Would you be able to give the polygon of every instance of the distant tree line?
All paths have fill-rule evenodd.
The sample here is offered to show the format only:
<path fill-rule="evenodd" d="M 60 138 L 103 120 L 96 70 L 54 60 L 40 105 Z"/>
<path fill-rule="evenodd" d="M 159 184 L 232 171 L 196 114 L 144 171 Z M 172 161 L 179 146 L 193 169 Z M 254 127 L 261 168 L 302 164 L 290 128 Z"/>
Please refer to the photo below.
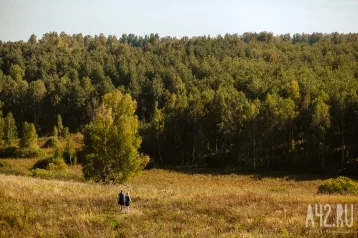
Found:
<path fill-rule="evenodd" d="M 139 131 L 143 139 L 141 149 L 144 154 L 148 154 L 156 165 L 168 165 L 230 167 L 244 167 L 252 169 L 276 169 L 310 171 L 333 171 L 358 168 L 358 34 L 320 33 L 274 35 L 268 32 L 183 38 L 161 37 L 153 34 L 143 37 L 130 34 L 120 37 L 99 35 L 91 36 L 60 34 L 54 32 L 45 34 L 38 40 L 33 34 L 27 42 L 0 42 L 0 100 L 4 103 L 2 110 L 6 116 L 10 111 L 20 132 L 25 122 L 33 122 L 40 136 L 52 134 L 58 115 L 62 116 L 64 126 L 69 127 L 70 132 L 83 131 L 86 124 L 95 119 L 96 111 L 103 101 L 103 95 L 117 90 L 130 94 L 137 104 L 135 113 L 140 120 Z M 5 126 L 5 117 L 0 124 L 0 128 Z"/>

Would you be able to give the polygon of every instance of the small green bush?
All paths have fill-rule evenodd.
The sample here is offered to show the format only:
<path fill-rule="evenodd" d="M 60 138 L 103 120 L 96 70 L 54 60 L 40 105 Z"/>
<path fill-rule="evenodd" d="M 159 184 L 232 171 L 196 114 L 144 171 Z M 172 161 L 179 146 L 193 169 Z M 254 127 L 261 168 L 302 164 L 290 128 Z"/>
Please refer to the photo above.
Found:
<path fill-rule="evenodd" d="M 30 175 L 30 176 L 37 177 L 45 179 L 54 179 L 70 181 L 79 181 L 83 182 L 85 181 L 83 177 L 80 174 L 71 172 L 67 170 L 64 170 L 54 171 L 38 168 L 31 170 Z"/>
<path fill-rule="evenodd" d="M 43 147 L 47 148 L 51 148 L 60 147 L 61 145 L 61 144 L 58 138 L 54 136 L 53 136 L 49 138 L 45 143 Z"/>
<path fill-rule="evenodd" d="M 31 169 L 32 170 L 40 169 L 52 171 L 63 170 L 67 169 L 66 168 L 66 164 L 62 158 L 56 158 L 51 157 L 47 158 L 41 159 L 36 162 Z"/>
<path fill-rule="evenodd" d="M 318 191 L 319 193 L 323 193 L 334 194 L 334 193 L 341 194 L 358 194 L 358 184 L 349 178 L 341 176 L 335 179 L 331 178 L 326 180 L 319 186 Z"/>
<path fill-rule="evenodd" d="M 45 153 L 38 147 L 32 147 L 28 148 L 20 148 L 16 149 L 14 153 L 15 157 L 25 158 L 38 157 L 43 155 Z"/>
<path fill-rule="evenodd" d="M 51 163 L 48 165 L 47 169 L 50 170 L 54 171 L 59 170 L 66 170 L 67 167 L 65 161 L 61 158 L 54 158 L 56 159 L 52 159 Z"/>

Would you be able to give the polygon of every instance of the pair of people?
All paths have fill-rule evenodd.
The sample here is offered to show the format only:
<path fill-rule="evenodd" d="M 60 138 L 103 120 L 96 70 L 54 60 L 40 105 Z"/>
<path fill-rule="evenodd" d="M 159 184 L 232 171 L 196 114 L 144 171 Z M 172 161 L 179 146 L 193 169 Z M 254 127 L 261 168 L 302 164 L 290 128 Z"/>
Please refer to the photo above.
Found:
<path fill-rule="evenodd" d="M 131 202 L 131 198 L 129 194 L 129 193 L 128 191 L 125 195 L 122 190 L 121 190 L 119 194 L 118 195 L 118 203 L 120 206 L 120 210 L 122 210 L 122 206 L 126 205 L 126 213 L 130 212 L 129 211 L 129 207 Z"/>

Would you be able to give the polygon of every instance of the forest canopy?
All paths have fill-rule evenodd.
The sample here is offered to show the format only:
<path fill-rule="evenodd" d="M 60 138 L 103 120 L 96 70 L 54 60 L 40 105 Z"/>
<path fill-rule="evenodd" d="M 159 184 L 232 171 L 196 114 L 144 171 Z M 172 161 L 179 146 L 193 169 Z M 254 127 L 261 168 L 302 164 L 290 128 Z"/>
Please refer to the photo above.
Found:
<path fill-rule="evenodd" d="M 139 120 L 139 132 L 143 139 L 141 152 L 150 156 L 156 165 L 208 166 L 221 167 L 243 167 L 253 169 L 292 169 L 308 171 L 335 171 L 357 168 L 358 156 L 358 34 L 323 33 L 275 35 L 269 32 L 219 35 L 215 37 L 208 36 L 175 38 L 163 37 L 153 34 L 143 37 L 130 34 L 119 37 L 102 35 L 88 36 L 52 32 L 43 35 L 39 41 L 34 34 L 25 42 L 0 42 L 0 100 L 4 103 L 2 110 L 4 116 L 11 112 L 20 132 L 25 121 L 33 123 L 40 137 L 52 133 L 58 115 L 62 116 L 64 126 L 69 127 L 70 132 L 83 131 L 85 125 L 95 118 L 97 107 L 102 104 L 103 95 L 116 90 L 130 94 L 137 104 L 136 113 Z"/>

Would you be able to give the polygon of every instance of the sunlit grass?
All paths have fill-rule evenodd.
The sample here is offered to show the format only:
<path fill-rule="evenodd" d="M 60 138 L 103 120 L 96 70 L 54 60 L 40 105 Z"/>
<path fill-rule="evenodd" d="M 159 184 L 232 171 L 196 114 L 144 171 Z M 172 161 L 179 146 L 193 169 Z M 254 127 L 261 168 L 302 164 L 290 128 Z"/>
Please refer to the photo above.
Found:
<path fill-rule="evenodd" d="M 3 166 L 0 166 L 0 173 L 7 174 L 27 176 L 34 176 L 34 174 L 30 171 L 34 164 L 39 160 L 53 155 L 56 148 L 45 148 L 44 146 L 46 142 L 50 137 L 42 137 L 37 140 L 38 147 L 39 146 L 44 154 L 41 156 L 30 158 L 14 158 L 16 157 L 8 158 L 0 158 Z M 80 181 L 84 181 L 82 169 L 82 165 L 69 165 L 65 170 L 61 171 L 37 171 L 36 176 L 48 179 L 71 180 Z M 83 146 L 83 139 L 82 134 L 78 133 L 76 134 L 72 134 L 70 135 L 75 142 L 75 147 L 78 149 Z M 60 144 L 63 150 L 65 148 L 67 141 L 63 138 L 59 138 Z M 17 146 L 19 145 L 19 139 L 17 139 L 14 145 Z"/>
<path fill-rule="evenodd" d="M 104 185 L 98 184 L 49 180 L 18 176 L 0 175 L 0 237 L 58 237 L 62 236 L 73 237 L 184 237 L 275 237 L 279 236 L 290 237 L 320 237 L 324 234 L 310 234 L 305 226 L 307 208 L 308 204 L 323 203 L 353 203 L 357 205 L 358 197 L 337 195 L 317 195 L 317 189 L 322 180 L 297 181 L 280 178 L 264 178 L 258 179 L 254 176 L 246 175 L 234 175 L 188 174 L 179 172 L 163 170 L 150 170 L 144 172 L 124 185 Z M 116 202 L 116 196 L 120 189 L 130 192 L 133 200 L 130 213 L 126 214 L 120 212 Z M 349 232 L 357 232 L 357 220 L 355 226 Z"/>

